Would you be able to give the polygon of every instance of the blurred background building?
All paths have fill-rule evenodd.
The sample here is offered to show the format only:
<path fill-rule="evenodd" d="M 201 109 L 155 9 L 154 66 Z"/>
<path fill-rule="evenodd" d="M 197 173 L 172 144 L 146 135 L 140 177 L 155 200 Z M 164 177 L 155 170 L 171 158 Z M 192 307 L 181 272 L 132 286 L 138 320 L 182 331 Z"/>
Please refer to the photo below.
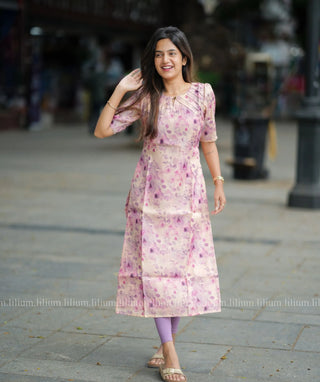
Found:
<path fill-rule="evenodd" d="M 305 0 L 79 0 L 0 0 L 1 35 L 0 86 L 0 129 L 16 128 L 41 129 L 58 122 L 87 122 L 91 132 L 98 115 L 111 90 L 124 73 L 138 66 L 141 52 L 153 31 L 159 26 L 176 25 L 184 31 L 189 39 L 194 53 L 198 79 L 212 84 L 218 100 L 217 113 L 231 117 L 248 114 L 267 115 L 279 118 L 290 118 L 299 103 L 304 91 L 304 78 L 303 73 Z"/>

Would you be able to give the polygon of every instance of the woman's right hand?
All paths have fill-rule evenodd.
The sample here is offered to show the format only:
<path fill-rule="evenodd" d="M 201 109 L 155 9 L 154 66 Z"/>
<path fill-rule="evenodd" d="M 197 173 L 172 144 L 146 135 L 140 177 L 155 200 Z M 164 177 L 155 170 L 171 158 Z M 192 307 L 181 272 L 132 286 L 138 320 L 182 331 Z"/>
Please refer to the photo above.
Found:
<path fill-rule="evenodd" d="M 140 88 L 143 82 L 141 74 L 141 70 L 139 68 L 134 70 L 127 75 L 123 78 L 122 79 L 117 86 L 118 87 L 123 91 L 126 92 L 130 91 L 134 91 Z"/>
<path fill-rule="evenodd" d="M 115 112 L 121 100 L 126 93 L 130 91 L 134 91 L 140 88 L 142 85 L 143 79 L 142 81 L 141 69 L 135 69 L 123 78 L 118 84 L 109 100 L 103 109 L 97 122 L 95 130 L 94 135 L 99 138 L 104 138 L 113 135 L 113 131 L 110 126 Z"/>

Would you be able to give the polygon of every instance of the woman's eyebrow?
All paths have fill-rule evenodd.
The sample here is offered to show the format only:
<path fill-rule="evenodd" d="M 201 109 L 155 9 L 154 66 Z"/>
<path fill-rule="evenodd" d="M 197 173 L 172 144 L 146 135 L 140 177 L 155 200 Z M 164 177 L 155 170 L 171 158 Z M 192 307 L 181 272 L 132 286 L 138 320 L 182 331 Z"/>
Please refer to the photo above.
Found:
<path fill-rule="evenodd" d="M 171 52 L 172 51 L 173 52 L 177 50 L 173 48 L 168 50 L 167 51 L 167 52 Z M 161 53 L 164 51 L 159 50 L 155 50 L 155 52 L 159 52 Z"/>

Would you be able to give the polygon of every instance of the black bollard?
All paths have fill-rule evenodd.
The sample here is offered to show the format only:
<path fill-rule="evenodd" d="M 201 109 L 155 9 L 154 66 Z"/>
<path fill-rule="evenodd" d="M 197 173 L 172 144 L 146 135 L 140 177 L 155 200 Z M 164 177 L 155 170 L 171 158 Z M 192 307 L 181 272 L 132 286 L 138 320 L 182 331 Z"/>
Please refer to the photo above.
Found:
<path fill-rule="evenodd" d="M 320 208 L 320 107 L 319 80 L 319 60 L 318 47 L 320 35 L 320 0 L 309 0 L 307 11 L 307 40 L 306 63 L 306 91 L 303 103 L 302 108 L 297 115 L 298 123 L 298 153 L 297 162 L 296 183 L 289 195 L 288 202 L 288 206 L 316 209 Z"/>

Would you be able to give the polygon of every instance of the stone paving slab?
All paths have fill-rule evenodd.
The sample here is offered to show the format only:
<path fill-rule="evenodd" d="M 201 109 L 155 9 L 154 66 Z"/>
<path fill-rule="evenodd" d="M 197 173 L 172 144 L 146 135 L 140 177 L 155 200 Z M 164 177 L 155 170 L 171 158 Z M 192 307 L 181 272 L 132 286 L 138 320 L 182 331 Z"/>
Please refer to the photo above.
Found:
<path fill-rule="evenodd" d="M 83 315 L 86 311 L 86 309 L 70 309 L 57 307 L 53 307 L 46 308 L 41 307 L 30 310 L 23 315 L 9 321 L 3 328 L 9 330 L 9 328 L 18 327 L 33 331 L 42 330 L 49 330 L 53 331 L 58 330 L 64 327 L 70 323 L 75 321 L 79 316 Z"/>
<path fill-rule="evenodd" d="M 130 381 L 137 382 L 143 381 L 144 382 L 158 382 L 162 381 L 158 369 L 144 367 L 144 368 L 139 369 L 133 376 L 130 380 Z"/>
<path fill-rule="evenodd" d="M 90 310 L 86 313 L 80 316 L 71 323 L 63 328 L 63 331 L 68 332 L 75 332 L 77 331 L 76 327 L 81 327 L 85 333 L 93 334 L 116 335 L 120 335 L 145 338 L 156 339 L 157 337 L 155 324 L 153 318 L 146 318 L 134 317 L 122 315 L 118 315 L 114 313 L 114 308 L 104 310 Z"/>
<path fill-rule="evenodd" d="M 0 309 L 0 327 L 7 324 L 9 321 L 15 319 L 13 318 L 17 318 L 31 310 L 33 308 L 21 307 L 5 307 L 1 306 Z"/>
<path fill-rule="evenodd" d="M 40 342 L 20 354 L 22 357 L 36 359 L 47 360 L 66 361 L 75 362 L 79 361 L 89 353 L 93 351 L 111 339 L 111 337 L 76 333 L 71 333 L 57 332 L 45 338 Z"/>
<path fill-rule="evenodd" d="M 82 300 L 87 307 L 91 307 L 91 303 L 92 299 L 99 300 L 99 299 L 114 300 L 116 291 L 117 280 L 115 274 L 111 274 L 105 282 L 101 281 L 62 279 L 41 277 L 23 278 L 13 278 L 9 275 L 2 277 L 0 281 L 1 299 L 2 301 L 10 299 L 16 301 L 20 304 L 28 304 L 28 302 L 24 303 L 24 301 L 30 301 L 31 306 L 37 306 L 37 299 L 60 300 L 68 299 L 76 303 L 67 305 L 71 307 L 78 307 Z"/>
<path fill-rule="evenodd" d="M 188 372 L 187 374 L 188 382 L 270 382 L 270 378 L 266 379 L 261 379 L 257 380 L 256 378 L 245 377 L 231 377 L 225 376 L 221 377 L 220 375 L 219 379 L 216 375 L 212 374 L 201 374 L 193 373 Z M 288 379 L 286 382 L 293 382 Z"/>
<path fill-rule="evenodd" d="M 320 346 L 319 348 L 320 340 L 320 328 L 319 326 L 315 326 L 309 325 L 311 326 L 305 326 L 299 338 L 295 347 L 295 350 L 310 352 L 317 352 L 320 360 Z M 319 319 L 318 324 L 319 325 L 320 324 Z"/>
<path fill-rule="evenodd" d="M 285 241 L 289 243 L 303 241 L 314 241 L 318 236 L 318 230 L 317 225 L 310 225 L 310 211 L 295 209 L 289 209 L 282 205 L 277 203 L 273 203 L 263 207 L 263 219 L 256 219 L 257 210 L 262 207 L 260 202 L 256 205 L 248 204 L 249 197 L 247 196 L 243 203 L 238 204 L 238 200 L 233 198 L 227 194 L 228 202 L 228 208 L 223 212 L 227 215 L 234 217 L 231 224 L 226 227 L 220 229 L 220 224 L 216 225 L 215 235 L 225 235 L 227 232 L 232 233 L 233 238 L 240 240 L 245 238 L 249 238 L 257 240 L 261 239 L 268 240 L 271 242 L 278 241 L 278 242 Z M 257 184 L 253 184 L 250 188 L 247 184 L 246 192 L 254 195 L 262 190 L 258 189 Z M 313 214 L 312 219 L 314 219 L 320 215 L 319 211 L 312 211 Z M 273 210 L 272 215 L 270 212 L 265 214 L 265 210 Z M 234 188 L 234 192 L 238 191 L 238 184 Z M 287 194 L 288 190 L 283 191 Z"/>
<path fill-rule="evenodd" d="M 221 312 L 217 313 L 206 314 L 205 317 L 208 318 L 213 317 L 211 318 L 218 319 L 231 319 L 236 320 L 236 319 L 248 321 L 248 320 L 252 320 L 256 315 L 259 310 L 257 307 L 257 309 L 253 309 L 247 308 L 246 309 L 240 308 L 234 308 L 222 307 L 222 308 Z M 231 305 L 232 301 L 232 300 L 229 302 Z M 224 302 L 228 303 L 228 301 Z"/>
<path fill-rule="evenodd" d="M 269 322 L 249 321 L 245 321 L 226 319 L 222 320 L 210 318 L 204 318 L 200 316 L 189 325 L 184 331 L 180 341 L 194 343 L 192 342 L 213 344 L 252 346 L 258 348 L 264 348 L 291 349 L 303 325 L 295 324 L 288 324 Z"/>
<path fill-rule="evenodd" d="M 10 199 L 6 198 L 6 204 L 0 215 L 0 222 L 8 224 L 19 222 L 28 222 L 28 224 L 38 224 L 39 220 L 43 224 L 60 225 L 72 227 L 75 226 L 86 228 L 97 224 L 97 219 L 101 220 L 105 218 L 104 227 L 111 229 L 122 229 L 125 223 L 124 207 L 127 195 L 123 192 L 112 195 L 113 203 L 108 205 L 106 193 L 93 194 L 92 199 L 88 198 L 88 193 L 82 193 L 78 189 L 76 193 L 71 190 L 57 190 L 44 192 L 40 189 L 39 191 L 34 191 L 28 195 L 20 193 L 16 194 L 10 194 Z M 130 188 L 128 183 L 127 189 Z"/>
<path fill-rule="evenodd" d="M 29 330 L 25 328 L 9 327 L 4 328 L 0 328 L 0 364 L 4 358 L 11 358 L 15 357 L 23 351 L 31 347 L 35 344 L 39 342 L 44 338 L 52 333 L 51 331 L 41 329 L 33 330 Z"/>
<path fill-rule="evenodd" d="M 279 311 L 267 311 L 263 310 L 255 319 L 257 321 L 269 321 L 274 322 L 291 323 L 311 325 L 316 325 L 320 326 L 320 322 L 319 315 L 315 313 L 314 314 L 302 313 L 303 312 L 297 313 L 291 313 Z M 319 347 L 318 345 L 318 349 L 320 349 Z"/>
<path fill-rule="evenodd" d="M 244 382 L 248 377 L 257 381 L 269 379 L 270 381 L 283 382 L 292 382 L 297 381 L 302 382 L 314 382 L 319 380 L 320 371 L 319 354 L 315 353 L 305 353 L 290 351 L 271 349 L 261 349 L 253 348 L 233 347 L 231 351 L 226 355 L 226 359 L 212 372 L 216 379 L 224 382 L 226 377 L 233 378 L 243 378 Z"/>
<path fill-rule="evenodd" d="M 305 273 L 300 275 L 298 271 L 289 279 L 289 277 L 284 284 L 281 292 L 294 300 L 298 300 L 300 299 L 305 300 L 307 299 L 311 300 L 313 298 L 319 299 L 319 278 L 315 275 Z M 319 311 L 320 305 L 314 307 Z M 304 308 L 298 304 L 298 308 Z M 289 306 L 290 309 L 295 306 Z"/>
<path fill-rule="evenodd" d="M 57 264 L 64 264 L 65 261 L 68 264 L 73 263 L 79 265 L 89 265 L 94 266 L 99 265 L 101 269 L 96 276 L 98 278 L 107 270 L 119 269 L 120 260 L 118 261 L 114 260 L 114 255 L 109 259 L 110 252 L 104 250 L 104 258 L 101 253 L 101 257 L 97 256 L 88 260 L 87 250 L 77 255 L 73 253 L 64 254 L 60 253 L 46 251 L 36 252 L 25 249 L 24 251 L 16 251 L 12 250 L 10 254 L 3 254 L 2 259 L 3 265 L 6 269 L 5 273 L 11 272 L 13 277 L 18 276 L 24 271 L 31 274 L 35 270 L 39 271 L 37 268 L 33 269 L 28 265 L 34 262 L 53 262 Z M 32 253 L 32 261 L 28 262 L 24 261 L 25 257 Z M 46 277 L 45 273 L 37 275 L 40 277 Z M 107 273 L 110 277 L 110 272 Z"/>
<path fill-rule="evenodd" d="M 294 295 L 291 289 L 291 294 L 289 293 L 286 295 L 276 295 L 265 305 L 264 311 L 271 311 L 269 312 L 278 311 L 285 313 L 302 314 L 311 314 L 315 315 L 320 313 L 320 304 L 319 297 L 315 297 L 309 292 L 305 291 L 305 294 L 301 294 L 301 290 L 298 294 Z M 309 284 L 314 285 L 314 281 Z"/>
<path fill-rule="evenodd" d="M 1 373 L 0 371 L 0 382 L 70 382 L 70 378 L 66 379 L 56 378 L 52 378 L 40 376 L 25 376 L 18 374 L 14 375 L 14 374 Z M 86 380 L 74 379 L 72 379 L 72 382 L 87 382 Z"/>
<path fill-rule="evenodd" d="M 304 259 L 301 255 L 303 250 L 304 252 L 303 256 L 306 256 L 305 250 L 303 247 L 302 243 L 298 244 L 294 244 L 281 242 L 281 243 L 272 247 L 270 251 L 266 252 L 266 260 L 263 265 L 263 270 L 268 273 L 272 273 L 277 274 L 282 273 L 282 277 L 285 273 L 291 274 L 299 267 L 300 267 Z M 261 264 L 257 263 L 256 266 L 261 268 Z"/>
<path fill-rule="evenodd" d="M 259 262 L 255 263 L 251 262 L 247 263 L 249 259 L 260 259 L 264 257 L 269 255 L 269 253 L 275 250 L 279 244 L 277 241 L 269 241 L 262 238 L 258 238 L 254 239 L 250 237 L 240 239 L 225 235 L 226 240 L 222 240 L 221 245 L 219 241 L 225 237 L 217 237 L 217 244 L 223 252 L 229 247 L 229 251 L 228 256 L 224 256 L 221 260 L 221 264 L 226 265 L 244 265 L 259 266 Z"/>
<path fill-rule="evenodd" d="M 36 360 L 25 358 L 20 358 L 10 361 L 2 367 L 0 372 L 11 374 L 19 374 L 23 377 L 29 375 L 29 376 L 69 379 L 82 380 L 88 382 L 104 382 L 125 381 L 134 374 L 134 370 L 127 368 L 122 368 L 114 365 L 112 366 L 108 366 L 94 365 L 81 362 L 69 362 L 50 360 Z"/>
<path fill-rule="evenodd" d="M 187 377 L 189 382 L 269 382 L 273 380 L 269 377 L 265 379 L 261 379 L 257 380 L 256 378 L 245 377 L 231 377 L 225 376 L 217 378 L 217 376 L 213 374 L 199 373 L 190 372 L 189 370 L 183 370 Z M 138 382 L 142 381 L 145 382 L 157 382 L 161 381 L 158 370 L 153 370 L 143 369 L 139 372 L 129 381 Z M 284 382 L 293 382 L 289 379 Z"/>
<path fill-rule="evenodd" d="M 312 258 L 308 258 L 304 261 L 299 269 L 299 273 L 300 272 L 303 274 L 310 274 L 312 273 L 320 275 L 320 263 L 318 258 L 314 257 Z M 320 250 L 320 245 L 319 248 Z"/>
<path fill-rule="evenodd" d="M 89 364 L 95 364 L 98 362 L 105 366 L 109 366 L 126 367 L 133 371 L 145 367 L 146 363 L 156 350 L 155 347 L 159 346 L 159 340 L 155 339 L 123 337 L 114 337 L 109 341 L 105 342 L 102 346 L 98 348 L 83 358 L 82 362 Z"/>
<path fill-rule="evenodd" d="M 221 299 L 225 307 L 235 308 L 242 309 L 251 309 L 255 310 L 263 307 L 268 300 L 273 298 L 277 293 L 271 291 L 259 291 L 253 288 L 252 290 L 243 290 L 235 286 L 230 287 L 224 286 L 222 281 L 220 287 L 221 295 Z"/>
<path fill-rule="evenodd" d="M 83 259 L 92 257 L 97 260 L 102 258 L 106 263 L 115 264 L 120 264 L 121 250 L 123 239 L 122 231 L 115 230 L 108 232 L 105 226 L 99 228 L 105 230 L 100 233 L 95 231 L 96 227 L 87 227 L 89 233 L 77 231 L 78 226 L 73 227 L 74 231 L 68 231 L 65 229 L 66 225 L 58 226 L 56 225 L 42 226 L 38 224 L 34 229 L 32 224 L 28 230 L 29 224 L 21 224 L 21 228 L 13 228 L 13 229 L 2 227 L 0 231 L 1 248 L 3 256 L 9 256 L 12 252 L 17 256 L 23 256 L 23 254 L 35 254 L 38 256 L 49 254 Z"/>
<path fill-rule="evenodd" d="M 101 281 L 62 279 L 49 279 L 48 284 L 52 283 L 55 287 L 51 288 L 49 287 L 44 289 L 40 297 L 44 296 L 48 296 L 53 298 L 62 299 L 66 298 L 71 300 L 71 307 L 81 303 L 86 304 L 90 307 L 92 300 L 114 300 L 116 291 L 116 276 L 112 274 L 105 282 Z M 72 301 L 76 301 L 73 305 Z"/>
<path fill-rule="evenodd" d="M 13 297 L 18 297 L 37 296 L 40 290 L 42 294 L 46 290 L 54 290 L 56 286 L 56 279 L 49 279 L 33 277 L 28 278 L 20 277 L 14 277 L 10 274 L 1 276 L 0 281 L 1 299 Z"/>
<path fill-rule="evenodd" d="M 278 295 L 285 295 L 291 298 L 302 296 L 315 296 L 318 294 L 319 290 L 317 286 L 317 275 L 303 273 L 298 270 L 289 271 L 285 272 L 281 275 L 277 275 L 276 272 L 272 272 L 257 270 L 253 269 L 238 281 L 234 286 L 249 293 L 254 289 L 257 292 L 262 295 L 264 294 L 264 290 L 270 292 L 276 293 Z"/>
<path fill-rule="evenodd" d="M 51 259 L 40 258 L 29 260 L 26 258 L 20 258 L 18 262 L 16 258 L 10 258 L 3 262 L 1 273 L 6 274 L 14 270 L 15 275 L 24 272 L 26 277 L 42 277 L 62 279 L 70 278 L 74 277 L 81 280 L 95 280 L 105 278 L 107 277 L 106 269 L 107 267 L 105 261 L 100 263 L 91 263 L 87 259 L 87 263 L 75 261 L 77 260 L 69 261 L 66 258 L 63 262 L 63 266 L 61 266 L 61 262 Z"/>
<path fill-rule="evenodd" d="M 178 351 L 181 366 L 186 373 L 190 371 L 194 373 L 205 374 L 209 374 L 212 369 L 219 363 L 221 359 L 231 348 L 230 346 L 193 343 L 183 343 L 177 342 L 177 353 Z"/>

